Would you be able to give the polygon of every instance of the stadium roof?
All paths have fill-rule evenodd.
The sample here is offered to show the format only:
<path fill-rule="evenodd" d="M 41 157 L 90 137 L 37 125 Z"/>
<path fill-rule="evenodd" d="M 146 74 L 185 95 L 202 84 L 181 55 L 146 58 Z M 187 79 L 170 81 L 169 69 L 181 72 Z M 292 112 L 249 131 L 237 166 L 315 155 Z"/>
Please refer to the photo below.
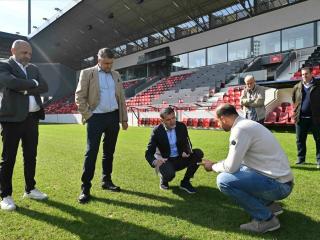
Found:
<path fill-rule="evenodd" d="M 245 1 L 237 0 L 147 0 L 83 0 L 55 21 L 35 35 L 30 38 L 35 50 L 34 62 L 40 62 L 44 61 L 53 62 L 58 62 L 75 69 L 80 69 L 82 60 L 91 56 L 95 56 L 99 48 L 104 47 L 114 48 L 122 44 L 126 44 L 154 33 L 157 33 L 167 37 L 171 42 L 170 36 L 164 34 L 163 30 L 183 23 L 192 20 L 201 27 L 199 23 L 199 17 L 226 7 L 235 4 L 243 3 Z"/>

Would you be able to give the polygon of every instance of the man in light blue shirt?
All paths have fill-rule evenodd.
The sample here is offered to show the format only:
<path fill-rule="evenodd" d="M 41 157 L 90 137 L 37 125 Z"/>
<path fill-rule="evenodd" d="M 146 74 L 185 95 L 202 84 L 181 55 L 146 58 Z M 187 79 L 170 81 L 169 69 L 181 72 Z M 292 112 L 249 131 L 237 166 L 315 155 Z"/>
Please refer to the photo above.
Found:
<path fill-rule="evenodd" d="M 191 194 L 197 193 L 190 181 L 196 172 L 199 166 L 196 164 L 202 161 L 203 153 L 201 149 L 193 149 L 190 141 L 187 128 L 184 123 L 177 121 L 174 110 L 170 107 L 163 109 L 160 113 L 161 123 L 153 129 L 150 140 L 148 144 L 145 156 L 151 167 L 155 168 L 156 172 L 160 174 L 160 189 L 165 190 L 169 190 L 169 182 L 173 180 L 177 171 L 187 168 L 186 173 L 180 183 L 180 188 Z"/>
<path fill-rule="evenodd" d="M 175 128 L 171 129 L 166 129 L 166 132 L 168 137 L 170 148 L 170 157 L 177 157 L 179 156 L 177 147 L 176 143 L 177 141 Z"/>
<path fill-rule="evenodd" d="M 101 48 L 98 53 L 98 64 L 94 67 L 82 70 L 80 74 L 79 81 L 75 96 L 76 103 L 79 111 L 82 115 L 84 123 L 87 123 L 87 148 L 84 161 L 83 172 L 81 179 L 82 183 L 81 187 L 82 191 L 78 199 L 80 203 L 87 203 L 90 199 L 91 182 L 93 178 L 95 169 L 95 165 L 102 135 L 103 135 L 102 173 L 102 189 L 119 192 L 121 187 L 114 185 L 111 179 L 113 164 L 113 157 L 115 150 L 118 135 L 120 127 L 119 124 L 120 122 L 124 131 L 128 128 L 128 120 L 124 94 L 122 83 L 119 73 L 111 70 L 113 62 L 114 55 L 110 49 L 106 48 Z"/>
<path fill-rule="evenodd" d="M 115 97 L 115 85 L 114 81 L 110 72 L 106 72 L 98 65 L 99 84 L 100 88 L 100 101 L 93 113 L 101 113 L 112 112 L 118 109 L 118 104 Z"/>

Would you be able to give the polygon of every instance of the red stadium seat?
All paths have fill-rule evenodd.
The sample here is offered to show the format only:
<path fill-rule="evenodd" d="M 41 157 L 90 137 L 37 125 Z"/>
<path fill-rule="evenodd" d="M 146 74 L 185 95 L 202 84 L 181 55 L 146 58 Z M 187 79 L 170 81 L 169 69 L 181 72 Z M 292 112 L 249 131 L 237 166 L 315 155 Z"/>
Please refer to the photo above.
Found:
<path fill-rule="evenodd" d="M 289 121 L 289 117 L 288 113 L 284 112 L 282 112 L 279 114 L 279 118 L 276 123 L 279 124 L 287 124 Z"/>
<path fill-rule="evenodd" d="M 264 123 L 268 125 L 269 124 L 274 124 L 277 120 L 277 113 L 275 112 L 270 112 L 265 119 Z"/>
<path fill-rule="evenodd" d="M 203 128 L 209 128 L 210 124 L 210 119 L 208 118 L 204 118 L 203 121 Z"/>
<path fill-rule="evenodd" d="M 192 121 L 192 125 L 193 127 L 197 127 L 198 125 L 198 118 L 193 118 Z"/>

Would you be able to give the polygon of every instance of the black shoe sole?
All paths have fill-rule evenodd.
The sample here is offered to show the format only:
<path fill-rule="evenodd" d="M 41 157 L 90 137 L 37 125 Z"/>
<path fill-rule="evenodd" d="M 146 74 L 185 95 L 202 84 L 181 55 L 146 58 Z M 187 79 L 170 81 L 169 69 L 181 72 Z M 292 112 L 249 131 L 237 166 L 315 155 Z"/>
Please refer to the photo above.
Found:
<path fill-rule="evenodd" d="M 103 190 L 106 190 L 114 192 L 120 192 L 121 190 L 121 188 L 120 187 L 114 188 L 112 188 L 102 187 Z"/>
<path fill-rule="evenodd" d="M 159 186 L 160 189 L 165 191 L 169 190 L 169 187 L 163 187 Z"/>
<path fill-rule="evenodd" d="M 89 203 L 90 199 L 88 199 L 82 200 L 78 199 L 78 203 L 83 204 Z"/>
<path fill-rule="evenodd" d="M 194 194 L 197 192 L 193 191 L 189 191 L 187 188 L 180 186 L 180 190 L 181 189 L 185 191 L 190 194 Z"/>

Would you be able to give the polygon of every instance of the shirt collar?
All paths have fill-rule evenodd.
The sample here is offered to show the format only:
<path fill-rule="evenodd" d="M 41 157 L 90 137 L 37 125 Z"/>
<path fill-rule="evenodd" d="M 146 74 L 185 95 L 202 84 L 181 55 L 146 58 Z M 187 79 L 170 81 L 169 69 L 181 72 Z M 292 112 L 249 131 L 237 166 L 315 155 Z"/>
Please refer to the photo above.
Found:
<path fill-rule="evenodd" d="M 235 120 L 233 124 L 231 129 L 235 127 L 239 121 L 243 120 L 244 118 L 240 116 L 238 116 Z"/>
<path fill-rule="evenodd" d="M 29 64 L 28 64 L 24 66 L 20 63 L 12 56 L 12 58 L 15 62 L 20 68 L 25 69 L 27 68 Z"/>
<path fill-rule="evenodd" d="M 253 93 L 255 91 L 256 87 L 256 84 L 253 88 L 248 90 L 249 93 Z"/>
<path fill-rule="evenodd" d="M 101 69 L 99 65 L 97 65 L 98 67 L 98 72 L 102 72 L 107 74 L 111 74 L 111 72 L 105 72 L 105 71 Z"/>
<path fill-rule="evenodd" d="M 312 79 L 309 83 L 305 83 L 302 81 L 303 86 L 307 88 L 311 87 L 313 85 L 314 81 L 313 77 Z"/>
<path fill-rule="evenodd" d="M 171 132 L 169 131 L 175 130 L 175 127 L 171 129 L 166 128 L 165 124 L 162 124 L 166 132 Z"/>

